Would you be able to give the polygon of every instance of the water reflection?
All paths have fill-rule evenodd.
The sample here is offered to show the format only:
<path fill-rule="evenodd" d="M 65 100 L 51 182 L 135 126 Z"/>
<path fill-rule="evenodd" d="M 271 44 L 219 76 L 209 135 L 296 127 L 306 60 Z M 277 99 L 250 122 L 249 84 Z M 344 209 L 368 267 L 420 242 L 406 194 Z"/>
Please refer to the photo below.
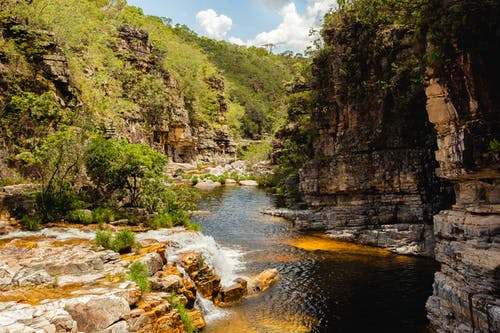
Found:
<path fill-rule="evenodd" d="M 424 306 L 426 298 L 430 295 L 434 271 L 438 268 L 434 261 L 421 258 L 398 256 L 384 250 L 344 243 L 335 242 L 316 234 L 300 233 L 292 229 L 286 221 L 262 215 L 258 212 L 263 208 L 272 205 L 272 198 L 259 189 L 231 187 L 217 189 L 205 195 L 198 208 L 203 211 L 211 211 L 213 214 L 200 214 L 195 217 L 203 226 L 204 233 L 213 237 L 223 246 L 235 248 L 243 252 L 245 265 L 239 273 L 250 277 L 268 268 L 277 268 L 283 279 L 274 287 L 259 297 L 247 300 L 231 309 L 231 315 L 220 321 L 210 323 L 205 331 L 210 333 L 264 332 L 421 332 L 427 325 Z"/>

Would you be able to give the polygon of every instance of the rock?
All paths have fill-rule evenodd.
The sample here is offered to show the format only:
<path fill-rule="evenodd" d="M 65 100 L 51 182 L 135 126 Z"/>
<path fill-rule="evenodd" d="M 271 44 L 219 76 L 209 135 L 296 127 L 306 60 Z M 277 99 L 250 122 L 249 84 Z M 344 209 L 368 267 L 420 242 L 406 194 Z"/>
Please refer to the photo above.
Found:
<path fill-rule="evenodd" d="M 129 315 L 130 311 L 130 308 L 127 302 L 122 298 L 111 296 L 92 296 L 81 299 L 69 300 L 66 303 L 65 309 L 77 323 L 80 331 L 90 332 L 108 329 L 113 324 Z"/>
<path fill-rule="evenodd" d="M 104 330 L 96 331 L 99 333 L 129 333 L 129 329 L 128 324 L 126 321 L 122 320 L 112 325 L 106 329 Z"/>
<path fill-rule="evenodd" d="M 167 292 L 175 292 L 177 293 L 180 289 L 184 287 L 183 279 L 176 275 L 169 275 L 163 276 L 158 274 L 154 276 L 150 279 L 152 285 L 152 289 L 155 290 Z"/>
<path fill-rule="evenodd" d="M 228 306 L 240 302 L 247 293 L 247 286 L 248 282 L 244 279 L 241 278 L 236 280 L 234 284 L 221 290 L 219 296 L 215 299 L 215 304 L 219 306 Z"/>
<path fill-rule="evenodd" d="M 198 291 L 202 296 L 211 300 L 215 299 L 219 293 L 221 288 L 220 277 L 214 274 L 213 270 L 204 262 L 201 253 L 197 252 L 191 252 L 183 255 L 181 259 L 181 264 L 195 284 Z"/>
<path fill-rule="evenodd" d="M 243 180 L 238 183 L 242 186 L 250 186 L 248 187 L 258 186 L 259 184 L 254 180 Z"/>
<path fill-rule="evenodd" d="M 498 75 L 490 75 L 491 68 L 495 68 L 498 49 L 477 53 L 452 43 L 444 45 L 454 51 L 444 60 L 448 64 L 443 68 L 427 68 L 427 113 L 437 132 L 437 148 L 435 155 L 439 164 L 438 175 L 454 182 L 456 204 L 434 216 L 434 229 L 436 240 L 435 256 L 442 269 L 434 275 L 433 294 L 426 303 L 429 321 L 440 332 L 500 332 L 500 299 L 499 295 L 500 249 L 500 156 L 489 148 L 492 141 L 498 138 L 500 123 L 498 116 L 500 96 L 497 92 L 500 83 Z M 488 44 L 497 39 L 480 21 L 474 26 L 466 26 L 475 33 L 470 36 L 478 43 Z M 458 36 L 450 36 L 452 42 Z"/>
<path fill-rule="evenodd" d="M 227 179 L 225 183 L 225 185 L 229 186 L 232 185 L 237 185 L 237 181 L 233 179 Z"/>
<path fill-rule="evenodd" d="M 266 290 L 279 281 L 280 277 L 277 269 L 267 269 L 255 277 L 251 279 L 248 285 L 248 289 L 249 293 L 254 294 L 262 292 Z"/>
<path fill-rule="evenodd" d="M 221 186 L 221 183 L 219 182 L 215 182 L 211 180 L 201 180 L 203 181 L 199 181 L 195 186 L 196 188 L 204 190 L 213 189 L 213 188 Z"/>
<path fill-rule="evenodd" d="M 188 311 L 188 313 L 192 323 L 192 325 L 194 329 L 199 331 L 203 330 L 206 326 L 206 322 L 199 309 L 193 309 Z"/>
<path fill-rule="evenodd" d="M 160 271 L 163 267 L 164 263 L 162 258 L 161 255 L 155 252 L 156 253 L 149 253 L 139 259 L 139 261 L 147 266 L 149 276 L 153 276 L 156 272 Z"/>
<path fill-rule="evenodd" d="M 174 333 L 181 333 L 185 332 L 185 328 L 179 313 L 177 310 L 174 310 L 169 313 L 159 318 L 157 322 L 157 332 Z"/>

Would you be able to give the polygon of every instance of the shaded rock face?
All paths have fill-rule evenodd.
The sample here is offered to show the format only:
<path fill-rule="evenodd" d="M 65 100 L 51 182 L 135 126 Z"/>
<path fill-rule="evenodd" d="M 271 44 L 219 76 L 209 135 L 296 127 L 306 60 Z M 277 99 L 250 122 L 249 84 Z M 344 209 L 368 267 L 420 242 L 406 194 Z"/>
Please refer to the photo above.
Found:
<path fill-rule="evenodd" d="M 118 32 L 118 40 L 113 50 L 122 58 L 129 62 L 141 73 L 146 73 L 160 79 L 162 83 L 161 89 L 166 92 L 164 103 L 161 107 L 160 114 L 152 118 L 147 110 L 144 115 L 127 115 L 121 124 L 114 124 L 112 132 L 125 136 L 133 142 L 149 144 L 155 146 L 169 157 L 172 162 L 187 163 L 202 161 L 211 161 L 223 160 L 232 155 L 236 152 L 236 146 L 229 133 L 229 127 L 223 126 L 219 129 L 215 129 L 203 120 L 195 120 L 190 117 L 190 113 L 195 113 L 200 111 L 190 110 L 190 103 L 186 101 L 180 90 L 178 81 L 169 72 L 162 68 L 161 57 L 149 42 L 149 37 L 146 31 L 127 25 L 122 25 Z M 210 87 L 217 93 L 219 106 L 219 120 L 223 121 L 227 106 L 225 98 L 225 86 L 222 78 L 215 76 L 208 80 Z"/>
<path fill-rule="evenodd" d="M 458 44 L 448 48 L 446 65 L 428 69 L 427 96 L 427 112 L 437 131 L 438 148 L 435 155 L 439 163 L 438 175 L 455 183 L 456 202 L 450 210 L 443 211 L 434 217 L 434 227 L 436 239 L 436 259 L 442 264 L 441 269 L 435 276 L 433 295 L 427 301 L 428 318 L 439 332 L 500 332 L 500 167 L 498 153 L 489 148 L 489 143 L 494 139 L 498 139 L 500 131 L 500 114 L 499 71 L 496 62 L 500 55 L 497 37 L 488 33 L 487 26 L 482 24 L 486 17 L 480 15 L 480 28 L 472 26 L 466 28 L 478 34 L 474 40 L 474 45 L 489 45 L 487 50 L 483 52 Z M 494 7 L 488 10 L 494 12 Z"/>
<path fill-rule="evenodd" d="M 447 205 L 452 198 L 451 189 L 446 183 L 437 178 L 434 171 L 437 165 L 434 155 L 435 145 L 435 134 L 425 112 L 425 97 L 423 87 L 409 82 L 419 79 L 419 68 L 413 63 L 419 52 L 412 43 L 411 32 L 402 27 L 381 27 L 370 33 L 353 23 L 345 21 L 324 30 L 325 50 L 316 57 L 313 70 L 315 81 L 312 86 L 318 101 L 312 112 L 316 134 L 313 142 L 314 158 L 303 167 L 300 173 L 300 189 L 304 201 L 309 210 L 304 219 L 295 220 L 300 227 L 329 230 L 332 235 L 347 232 L 351 237 L 338 238 L 393 249 L 403 249 L 399 253 L 432 254 L 432 241 L 426 240 L 426 236 L 432 236 L 432 216 Z M 380 52 L 376 54 L 366 54 L 367 45 Z M 384 83 L 392 82 L 388 88 Z"/>

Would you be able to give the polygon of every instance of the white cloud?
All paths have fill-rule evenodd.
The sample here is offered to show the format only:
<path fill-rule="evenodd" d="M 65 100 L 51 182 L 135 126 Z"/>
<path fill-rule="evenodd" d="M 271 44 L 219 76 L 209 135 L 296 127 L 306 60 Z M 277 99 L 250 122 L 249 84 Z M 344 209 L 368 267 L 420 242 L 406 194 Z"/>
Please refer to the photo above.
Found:
<path fill-rule="evenodd" d="M 246 45 L 246 44 L 242 39 L 231 36 L 231 37 L 228 38 L 228 41 L 231 43 L 239 45 Z"/>
<path fill-rule="evenodd" d="M 266 6 L 271 7 L 269 8 L 279 9 L 283 8 L 283 7 L 291 2 L 291 0 L 259 0 L 259 2 Z"/>
<path fill-rule="evenodd" d="M 211 9 L 207 9 L 197 13 L 196 18 L 197 22 L 203 30 L 203 34 L 210 38 L 219 39 L 223 39 L 226 35 L 231 29 L 232 25 L 232 19 L 227 16 L 223 15 L 218 15 L 215 10 Z"/>
<path fill-rule="evenodd" d="M 282 18 L 282 22 L 274 29 L 270 31 L 260 33 L 253 40 L 247 40 L 244 44 L 248 46 L 262 46 L 272 44 L 281 50 L 291 50 L 295 52 L 303 52 L 315 39 L 319 38 L 318 34 L 310 36 L 311 29 L 319 30 L 321 26 L 324 15 L 337 6 L 337 0 L 308 0 L 307 8 L 305 15 L 300 15 L 297 10 L 295 3 L 287 0 L 261 0 L 262 2 L 266 1 L 267 4 L 276 7 L 281 5 L 279 12 Z M 241 45 L 243 40 L 232 37 L 229 41 Z"/>

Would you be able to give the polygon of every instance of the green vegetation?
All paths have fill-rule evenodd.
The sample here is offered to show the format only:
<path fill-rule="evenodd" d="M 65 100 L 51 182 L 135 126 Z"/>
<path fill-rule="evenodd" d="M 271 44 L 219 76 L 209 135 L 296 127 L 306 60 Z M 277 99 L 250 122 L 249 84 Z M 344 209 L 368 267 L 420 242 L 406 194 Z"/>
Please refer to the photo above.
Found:
<path fill-rule="evenodd" d="M 26 215 L 22 217 L 21 222 L 23 229 L 29 230 L 32 231 L 40 229 L 42 224 L 42 221 L 39 215 Z"/>
<path fill-rule="evenodd" d="M 135 261 L 129 266 L 130 272 L 128 275 L 128 279 L 136 283 L 143 293 L 151 291 L 151 283 L 149 280 L 148 270 L 146 264 L 142 263 L 139 261 Z"/>
<path fill-rule="evenodd" d="M 93 215 L 91 211 L 83 209 L 76 209 L 78 210 L 73 210 L 69 212 L 66 216 L 67 221 L 76 223 L 89 224 L 93 222 Z"/>
<path fill-rule="evenodd" d="M 198 332 L 198 330 L 194 328 L 194 326 L 190 315 L 188 310 L 186 308 L 179 300 L 176 294 L 176 293 L 173 292 L 169 294 L 169 299 L 174 309 L 178 311 L 182 321 L 184 325 L 184 328 L 187 333 L 194 333 Z"/>
<path fill-rule="evenodd" d="M 112 236 L 111 232 L 110 232 L 106 230 L 97 230 L 96 232 L 96 236 L 95 241 L 96 245 L 101 246 L 107 249 L 111 249 L 111 244 Z"/>
<path fill-rule="evenodd" d="M 135 234 L 129 230 L 125 229 L 119 231 L 113 235 L 111 232 L 104 230 L 97 230 L 95 239 L 96 245 L 101 246 L 107 249 L 110 249 L 116 252 L 123 253 L 130 252 L 132 248 L 135 244 Z"/>

